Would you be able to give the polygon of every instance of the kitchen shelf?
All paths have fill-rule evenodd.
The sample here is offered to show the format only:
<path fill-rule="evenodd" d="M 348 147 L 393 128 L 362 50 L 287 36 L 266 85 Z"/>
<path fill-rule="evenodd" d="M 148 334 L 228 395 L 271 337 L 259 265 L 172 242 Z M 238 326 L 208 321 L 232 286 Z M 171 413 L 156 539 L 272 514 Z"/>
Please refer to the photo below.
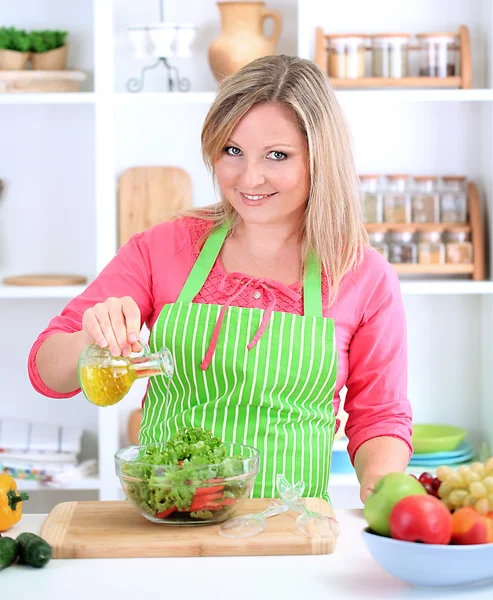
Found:
<path fill-rule="evenodd" d="M 371 88 L 455 88 L 469 89 L 472 87 L 472 77 L 471 54 L 469 30 L 467 26 L 460 24 L 458 34 L 459 40 L 460 76 L 430 77 L 413 76 L 398 78 L 365 76 L 357 78 L 332 78 L 332 84 L 334 88 L 366 89 Z M 326 72 L 329 56 L 329 52 L 326 42 L 331 37 L 325 34 L 322 27 L 317 27 L 315 33 L 315 63 Z M 415 50 L 419 51 L 421 47 L 410 45 L 409 51 Z M 367 52 L 372 53 L 372 46 L 364 48 Z"/>
<path fill-rule="evenodd" d="M 455 264 L 433 265 L 409 264 L 394 264 L 392 265 L 398 274 L 402 274 L 409 275 L 413 274 L 426 275 L 464 275 L 468 274 L 470 275 L 474 273 L 474 264 Z"/>
<path fill-rule="evenodd" d="M 4 285 L 0 284 L 0 299 L 33 299 L 54 298 L 71 299 L 81 293 L 86 289 L 86 285 L 64 286 L 20 286 Z"/>
<path fill-rule="evenodd" d="M 471 226 L 467 224 L 428 223 L 397 223 L 393 224 L 387 223 L 366 223 L 365 228 L 369 233 L 390 231 L 395 232 L 432 232 L 437 231 L 442 232 L 446 231 L 471 233 Z"/>
<path fill-rule="evenodd" d="M 114 99 L 117 104 L 131 105 L 148 104 L 211 104 L 215 97 L 215 92 L 211 91 L 209 92 L 154 92 L 135 93 L 114 92 Z"/>
<path fill-rule="evenodd" d="M 335 90 L 336 96 L 342 101 L 358 101 L 364 103 L 373 102 L 446 102 L 493 102 L 493 89 L 418 89 L 365 89 L 357 90 L 337 89 L 332 78 L 331 83 Z M 203 92 L 150 92 L 138 93 L 114 92 L 114 101 L 116 105 L 181 104 L 211 104 L 215 97 L 215 91 L 207 91 Z M 82 94 L 86 96 L 90 94 Z"/>
<path fill-rule="evenodd" d="M 44 104 L 48 105 L 55 104 L 94 104 L 96 101 L 96 94 L 93 92 L 76 92 L 72 93 L 8 93 L 0 94 L 0 105 L 3 104 L 13 105 L 18 104 L 31 104 L 35 105 Z"/>
<path fill-rule="evenodd" d="M 68 483 L 61 486 L 56 486 L 44 484 L 37 481 L 17 479 L 17 486 L 20 492 L 25 491 L 50 491 L 79 490 L 99 490 L 101 485 L 100 479 L 96 477 L 89 477 Z"/>
<path fill-rule="evenodd" d="M 489 295 L 493 294 L 493 281 L 487 281 L 453 280 L 417 280 L 415 281 L 400 281 L 401 291 L 402 295 Z"/>
<path fill-rule="evenodd" d="M 363 103 L 378 102 L 448 102 L 493 102 L 493 89 L 486 88 L 482 89 L 395 89 L 367 89 L 355 90 L 335 89 L 336 95 L 340 100 L 359 101 Z"/>

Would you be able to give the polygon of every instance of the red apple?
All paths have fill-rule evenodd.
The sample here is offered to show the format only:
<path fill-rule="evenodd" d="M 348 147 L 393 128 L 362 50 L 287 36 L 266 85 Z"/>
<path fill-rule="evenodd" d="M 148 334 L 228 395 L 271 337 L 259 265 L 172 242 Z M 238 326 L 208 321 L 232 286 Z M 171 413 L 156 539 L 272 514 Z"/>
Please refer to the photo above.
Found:
<path fill-rule="evenodd" d="M 404 498 L 397 502 L 391 511 L 389 522 L 391 537 L 399 540 L 432 544 L 449 544 L 452 536 L 452 515 L 445 505 L 436 497 L 429 495 L 412 495 Z"/>
<path fill-rule="evenodd" d="M 493 543 L 493 513 L 489 513 L 489 515 L 485 516 L 476 511 L 473 507 L 464 507 L 455 511 L 452 516 L 452 527 L 453 531 L 452 538 L 452 543 L 462 545 L 489 543 Z"/>

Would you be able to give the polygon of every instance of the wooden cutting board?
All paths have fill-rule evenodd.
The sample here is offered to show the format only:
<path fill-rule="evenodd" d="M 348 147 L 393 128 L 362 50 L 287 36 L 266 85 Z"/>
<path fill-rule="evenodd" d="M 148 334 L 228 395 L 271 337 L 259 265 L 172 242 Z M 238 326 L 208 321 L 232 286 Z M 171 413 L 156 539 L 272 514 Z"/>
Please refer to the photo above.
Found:
<path fill-rule="evenodd" d="M 7 285 L 26 286 L 51 286 L 74 285 L 79 285 L 87 282 L 87 278 L 83 276 L 73 275 L 40 274 L 33 274 L 31 275 L 24 275 L 8 276 L 3 279 L 3 283 Z"/>
<path fill-rule="evenodd" d="M 125 501 L 95 501 L 91 502 L 67 502 L 58 504 L 48 516 L 41 529 L 41 536 L 51 545 L 53 558 L 117 558 L 140 557 L 227 556 L 296 555 L 329 554 L 335 550 L 336 540 L 331 538 L 319 540 L 306 537 L 296 528 L 297 513 L 290 511 L 267 519 L 267 528 L 259 534 L 249 538 L 229 539 L 222 537 L 218 532 L 219 525 L 184 527 L 152 523 L 144 518 L 131 504 Z M 259 512 L 266 508 L 271 501 L 267 499 L 247 499 L 237 513 L 244 514 Z M 307 506 L 324 514 L 334 516 L 329 504 L 321 499 L 306 499 Z"/>
<path fill-rule="evenodd" d="M 177 213 L 192 208 L 192 191 L 191 180 L 187 172 L 180 168 L 155 166 L 157 167 L 135 167 L 127 169 L 119 178 L 119 246 L 125 244 L 133 234 L 144 230 L 169 219 Z"/>

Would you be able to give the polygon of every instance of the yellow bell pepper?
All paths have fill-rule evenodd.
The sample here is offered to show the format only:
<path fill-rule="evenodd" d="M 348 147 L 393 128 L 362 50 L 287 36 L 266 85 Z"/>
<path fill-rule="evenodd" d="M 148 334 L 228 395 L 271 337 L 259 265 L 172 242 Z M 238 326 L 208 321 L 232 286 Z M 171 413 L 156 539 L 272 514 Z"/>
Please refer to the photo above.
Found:
<path fill-rule="evenodd" d="M 0 474 L 0 532 L 4 532 L 6 531 L 19 521 L 22 515 L 22 501 L 30 499 L 28 493 L 22 493 L 18 494 L 16 482 L 10 475 L 4 474 Z"/>

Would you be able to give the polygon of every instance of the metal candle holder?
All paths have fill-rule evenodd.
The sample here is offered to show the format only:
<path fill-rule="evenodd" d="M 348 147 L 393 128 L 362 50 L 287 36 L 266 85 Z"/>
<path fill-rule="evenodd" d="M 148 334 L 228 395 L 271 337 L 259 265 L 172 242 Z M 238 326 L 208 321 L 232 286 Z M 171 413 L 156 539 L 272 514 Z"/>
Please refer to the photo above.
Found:
<path fill-rule="evenodd" d="M 186 92 L 191 89 L 191 83 L 189 79 L 185 77 L 181 77 L 178 68 L 170 64 L 168 60 L 168 56 L 159 56 L 154 64 L 146 66 L 141 69 L 140 77 L 132 77 L 127 81 L 126 86 L 129 92 L 135 93 L 139 92 L 143 89 L 146 72 L 162 66 L 167 70 L 168 91 L 171 92 L 175 91 Z M 160 23 L 165 27 L 164 10 L 164 0 L 160 0 Z M 150 29 L 157 28 L 150 26 L 135 27 L 135 30 L 140 32 L 145 31 L 145 37 Z M 180 26 L 169 27 L 172 29 L 180 29 Z"/>

